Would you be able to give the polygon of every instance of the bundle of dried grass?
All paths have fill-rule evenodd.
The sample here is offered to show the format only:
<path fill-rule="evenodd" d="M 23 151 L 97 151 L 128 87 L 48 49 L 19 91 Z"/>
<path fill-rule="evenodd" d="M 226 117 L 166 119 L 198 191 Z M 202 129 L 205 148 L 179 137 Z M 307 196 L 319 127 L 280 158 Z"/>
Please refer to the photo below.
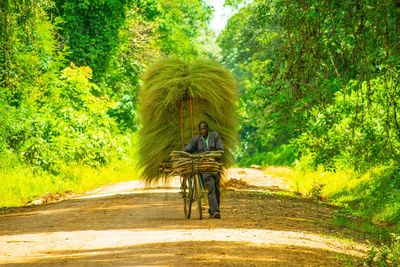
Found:
<path fill-rule="evenodd" d="M 143 176 L 148 181 L 159 179 L 162 173 L 158 170 L 161 163 L 167 160 L 171 152 L 182 149 L 182 139 L 186 145 L 194 133 L 198 134 L 197 124 L 203 120 L 208 121 L 209 129 L 218 132 L 224 144 L 225 152 L 223 158 L 224 166 L 229 166 L 233 161 L 232 151 L 237 139 L 237 128 L 238 122 L 236 113 L 237 91 L 237 85 L 231 73 L 216 62 L 209 60 L 198 60 L 188 63 L 178 59 L 164 59 L 150 66 L 144 76 L 143 85 L 139 93 L 138 107 L 141 126 L 139 130 L 139 163 L 143 170 Z"/>
<path fill-rule="evenodd" d="M 222 163 L 218 163 L 218 159 L 222 159 L 223 151 L 210 151 L 203 153 L 195 154 L 191 154 L 186 152 L 180 151 L 172 151 L 170 155 L 169 159 L 161 164 L 160 169 L 167 177 L 178 176 L 183 176 L 189 174 L 201 173 L 206 172 L 220 172 L 221 170 Z"/>

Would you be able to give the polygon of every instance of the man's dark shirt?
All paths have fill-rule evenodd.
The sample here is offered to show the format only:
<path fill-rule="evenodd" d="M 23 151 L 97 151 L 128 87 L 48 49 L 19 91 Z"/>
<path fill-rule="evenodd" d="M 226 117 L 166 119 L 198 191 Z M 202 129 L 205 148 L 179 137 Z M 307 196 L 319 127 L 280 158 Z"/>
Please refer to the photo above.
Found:
<path fill-rule="evenodd" d="M 199 153 L 207 151 L 212 151 L 223 150 L 223 144 L 221 139 L 217 132 L 213 131 L 209 131 L 211 132 L 208 132 L 208 149 L 207 147 L 204 140 L 207 140 L 200 135 L 198 135 L 191 139 L 190 142 L 184 149 L 185 152 L 194 153 Z"/>

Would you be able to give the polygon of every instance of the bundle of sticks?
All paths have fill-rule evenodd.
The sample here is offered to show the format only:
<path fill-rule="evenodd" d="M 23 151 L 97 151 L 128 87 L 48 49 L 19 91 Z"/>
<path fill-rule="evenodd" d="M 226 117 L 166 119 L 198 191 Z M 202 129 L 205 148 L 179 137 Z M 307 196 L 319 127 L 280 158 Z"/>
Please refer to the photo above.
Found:
<path fill-rule="evenodd" d="M 161 171 L 167 176 L 183 176 L 189 174 L 195 173 L 210 172 L 220 172 L 222 164 L 221 162 L 223 151 L 208 151 L 203 153 L 193 154 L 188 153 L 183 151 L 172 151 L 168 160 L 163 162 L 160 167 L 160 171 Z"/>

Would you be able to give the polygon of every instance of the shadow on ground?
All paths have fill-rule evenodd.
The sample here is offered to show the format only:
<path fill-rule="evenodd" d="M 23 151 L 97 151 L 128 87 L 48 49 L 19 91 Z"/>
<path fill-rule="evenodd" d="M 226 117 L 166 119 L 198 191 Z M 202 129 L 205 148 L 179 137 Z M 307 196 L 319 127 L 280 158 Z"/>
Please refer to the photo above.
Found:
<path fill-rule="evenodd" d="M 151 244 L 150 249 L 148 245 L 131 246 L 109 249 L 85 250 L 78 250 L 50 252 L 40 260 L 28 262 L 6 264 L 3 266 L 114 266 L 222 266 L 343 266 L 343 261 L 347 256 L 343 254 L 338 254 L 323 250 L 306 247 L 286 245 L 256 246 L 248 243 L 232 242 L 188 242 Z"/>
<path fill-rule="evenodd" d="M 182 202 L 178 193 L 141 193 L 135 194 L 117 195 L 97 198 L 75 199 L 65 200 L 61 202 L 28 208 L 12 213 L 0 215 L 0 235 L 10 235 L 19 234 L 84 230 L 105 230 L 157 228 L 162 229 L 189 228 L 201 228 L 210 226 L 210 219 L 198 220 L 196 209 L 192 219 L 184 220 Z M 224 191 L 222 198 L 222 220 L 212 220 L 213 227 L 237 228 L 240 224 L 241 228 L 264 228 L 273 230 L 322 231 L 328 234 L 330 230 L 335 233 L 337 229 L 329 229 L 321 225 L 332 217 L 335 208 L 330 206 L 295 197 L 276 194 L 244 191 Z"/>
<path fill-rule="evenodd" d="M 198 219 L 196 209 L 192 219 L 183 219 L 182 201 L 178 193 L 136 193 L 95 198 L 71 199 L 56 203 L 22 209 L 16 212 L 0 215 L 0 247 L 5 246 L 6 252 L 0 253 L 0 264 L 7 266 L 141 266 L 145 265 L 158 266 L 193 266 L 197 265 L 244 266 L 343 266 L 343 260 L 352 248 L 328 240 L 328 245 L 325 236 L 341 237 L 352 237 L 356 234 L 346 229 L 334 229 L 327 226 L 337 208 L 328 205 L 270 191 L 260 192 L 241 190 L 225 190 L 222 197 L 222 220 Z M 267 240 L 269 233 L 275 233 L 276 238 L 267 242 L 253 242 L 247 229 L 255 232 L 254 239 L 258 238 L 256 234 L 264 235 Z M 218 236 L 220 230 L 227 229 L 225 233 L 242 232 L 246 238 L 235 237 L 227 240 Z M 213 233 L 215 238 L 205 239 L 192 239 L 189 235 L 194 234 Z M 170 237 L 177 230 L 181 236 L 188 234 L 179 241 Z M 136 238 L 149 238 L 148 242 L 131 242 Z M 159 241 L 151 239 L 152 232 L 161 236 Z M 279 231 L 286 236 L 280 240 Z M 101 246 L 92 243 L 102 241 Z M 361 260 L 356 256 L 352 255 L 352 259 Z M 170 238 L 162 238 L 169 234 Z"/>

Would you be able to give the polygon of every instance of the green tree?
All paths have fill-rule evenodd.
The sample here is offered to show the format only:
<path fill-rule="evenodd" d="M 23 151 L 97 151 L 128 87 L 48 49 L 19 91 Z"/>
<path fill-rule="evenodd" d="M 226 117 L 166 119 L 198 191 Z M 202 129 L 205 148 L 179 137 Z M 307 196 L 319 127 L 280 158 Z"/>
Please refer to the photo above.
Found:
<path fill-rule="evenodd" d="M 69 51 L 68 60 L 69 60 L 80 66 L 90 66 L 94 71 L 94 76 L 95 80 L 100 80 L 102 76 L 107 70 L 109 66 L 110 60 L 116 53 L 119 43 L 119 31 L 125 22 L 127 9 L 132 0 L 86 0 L 82 1 L 78 0 L 56 0 L 56 9 L 51 12 L 61 17 L 63 22 L 61 32 L 66 41 Z"/>
<path fill-rule="evenodd" d="M 376 138 L 385 132 L 383 143 L 379 142 L 381 152 L 390 146 L 395 148 L 398 141 L 398 93 L 399 38 L 398 31 L 400 9 L 397 1 L 380 2 L 363 0 L 353 2 L 333 1 L 325 3 L 318 1 L 272 1 L 258 0 L 249 5 L 237 14 L 220 37 L 225 63 L 239 73 L 242 81 L 244 117 L 249 126 L 245 131 L 254 131 L 263 145 L 279 144 L 293 141 L 302 136 L 297 143 L 302 148 L 304 153 L 314 153 L 317 164 L 332 165 L 336 158 L 358 159 L 357 166 L 366 166 L 376 154 L 370 151 L 378 151 Z M 342 115 L 347 122 L 346 128 L 338 132 L 331 130 L 344 122 L 337 118 L 339 110 L 346 113 Z M 343 100 L 354 108 L 341 109 Z M 320 122 L 321 115 L 325 122 L 315 129 L 315 122 Z M 335 137 L 340 136 L 346 139 L 350 138 L 349 143 Z M 371 122 L 382 121 L 381 117 L 385 118 L 385 124 Z M 388 158 L 381 154 L 382 161 Z M 254 142 L 249 137 L 245 141 Z M 375 102 L 379 108 L 373 107 Z M 300 144 L 308 144 L 306 148 Z"/>
<path fill-rule="evenodd" d="M 60 50 L 54 34 L 56 25 L 52 24 L 44 11 L 51 6 L 51 2 L 47 1 L 17 1 L 3 0 L 0 5 L 0 94 L 3 99 L 14 105 L 19 105 L 27 96 L 29 90 L 27 88 L 33 83 L 46 78 L 46 72 L 58 71 L 63 58 L 63 51 Z"/>
<path fill-rule="evenodd" d="M 207 28 L 207 24 L 211 18 L 212 10 L 210 6 L 203 0 L 190 0 L 186 1 L 172 0 L 161 0 L 159 3 L 159 10 L 160 14 L 157 19 L 157 33 L 159 37 L 157 40 L 157 44 L 163 54 L 169 56 L 177 56 L 184 58 L 193 59 L 204 54 L 203 48 L 199 46 L 197 40 L 206 29 Z"/>

